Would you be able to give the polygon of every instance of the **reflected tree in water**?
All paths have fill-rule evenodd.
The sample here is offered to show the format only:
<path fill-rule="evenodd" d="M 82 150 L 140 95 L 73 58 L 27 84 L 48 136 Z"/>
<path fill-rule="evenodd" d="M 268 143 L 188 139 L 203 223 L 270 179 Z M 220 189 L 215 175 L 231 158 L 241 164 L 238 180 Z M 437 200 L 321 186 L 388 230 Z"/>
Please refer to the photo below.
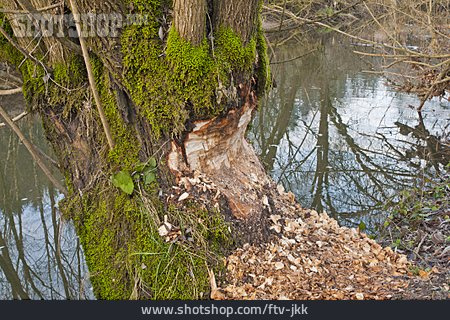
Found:
<path fill-rule="evenodd" d="M 86 271 L 79 242 L 71 225 L 61 220 L 57 207 L 59 195 L 29 156 L 23 145 L 19 141 L 10 131 L 0 128 L 0 269 L 0 299 L 76 299 L 91 298 L 92 294 L 88 291 L 89 283 L 86 277 Z M 19 125 L 28 138 L 42 150 L 49 152 L 40 122 L 30 119 L 23 120 Z"/>
<path fill-rule="evenodd" d="M 368 66 L 357 56 L 349 54 L 350 49 L 333 38 L 325 35 L 322 46 L 314 53 L 284 64 L 274 65 L 274 73 L 278 87 L 271 92 L 262 106 L 265 110 L 256 116 L 249 138 L 257 148 L 266 167 L 285 188 L 294 192 L 304 206 L 311 207 L 319 211 L 325 210 L 339 219 L 343 223 L 356 227 L 362 219 L 368 227 L 382 220 L 386 202 L 399 190 L 417 183 L 417 170 L 421 169 L 422 175 L 431 175 L 448 162 L 449 150 L 442 143 L 443 137 L 431 137 L 422 118 L 407 107 L 410 97 L 390 91 L 379 77 L 360 73 Z M 287 61 L 308 52 L 308 48 L 294 45 L 279 49 L 276 53 L 277 59 Z M 419 159 L 432 160 L 438 153 L 436 165 L 422 168 Z M 446 131 L 442 124 L 445 120 L 435 115 L 438 131 Z M 426 148 L 427 154 L 419 155 Z"/>

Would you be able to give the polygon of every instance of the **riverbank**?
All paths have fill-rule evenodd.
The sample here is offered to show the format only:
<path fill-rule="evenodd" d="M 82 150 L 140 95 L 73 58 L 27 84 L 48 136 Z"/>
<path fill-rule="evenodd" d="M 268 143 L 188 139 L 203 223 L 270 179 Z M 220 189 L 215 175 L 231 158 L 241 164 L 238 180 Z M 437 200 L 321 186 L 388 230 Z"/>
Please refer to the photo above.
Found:
<path fill-rule="evenodd" d="M 441 174 L 441 178 L 436 181 L 432 181 L 421 187 L 403 191 L 396 202 L 389 209 L 389 216 L 379 228 L 378 239 L 381 244 L 392 247 L 394 251 L 405 254 L 411 262 L 409 272 L 417 277 L 411 284 L 411 289 L 405 298 L 415 299 L 449 299 L 450 267 L 450 178 L 449 171 L 450 165 L 446 165 L 447 171 Z"/>

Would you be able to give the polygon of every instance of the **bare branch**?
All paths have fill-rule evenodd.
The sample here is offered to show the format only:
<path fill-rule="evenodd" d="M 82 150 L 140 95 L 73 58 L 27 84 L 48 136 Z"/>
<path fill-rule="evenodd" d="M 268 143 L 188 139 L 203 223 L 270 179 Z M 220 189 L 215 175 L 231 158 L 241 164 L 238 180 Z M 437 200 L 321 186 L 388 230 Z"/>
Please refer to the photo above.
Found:
<path fill-rule="evenodd" d="M 90 85 L 103 127 L 110 149 L 114 149 L 114 143 L 106 116 L 102 106 L 101 99 L 98 91 L 89 56 L 87 45 L 82 35 L 82 31 L 80 18 L 80 14 L 77 7 L 75 2 L 72 0 L 70 0 L 70 3 L 74 17 L 75 22 L 84 59 L 88 75 L 88 78 Z"/>
<path fill-rule="evenodd" d="M 26 10 L 18 10 L 6 9 L 0 8 L 0 12 L 2 13 L 13 14 L 27 14 L 31 13 L 31 12 L 25 9 Z M 36 11 L 41 12 L 47 11 L 56 8 L 60 7 L 64 4 L 64 0 L 59 3 L 51 5 L 41 8 L 36 9 Z"/>
<path fill-rule="evenodd" d="M 19 88 L 4 90 L 0 90 L 0 96 L 3 96 L 16 94 L 22 92 L 22 88 L 20 86 Z"/>
<path fill-rule="evenodd" d="M 0 116 L 4 118 L 7 126 L 11 128 L 12 131 L 16 134 L 27 149 L 33 158 L 42 170 L 44 173 L 55 186 L 59 191 L 66 195 L 67 195 L 67 191 L 65 187 L 61 183 L 59 180 L 54 177 L 50 170 L 43 161 L 39 154 L 36 150 L 34 145 L 25 137 L 21 131 L 14 122 L 9 116 L 0 104 Z"/>
<path fill-rule="evenodd" d="M 28 115 L 28 112 L 22 112 L 22 113 L 15 117 L 11 119 L 14 122 L 16 122 L 20 120 Z M 0 128 L 6 126 L 6 123 L 0 123 Z"/>

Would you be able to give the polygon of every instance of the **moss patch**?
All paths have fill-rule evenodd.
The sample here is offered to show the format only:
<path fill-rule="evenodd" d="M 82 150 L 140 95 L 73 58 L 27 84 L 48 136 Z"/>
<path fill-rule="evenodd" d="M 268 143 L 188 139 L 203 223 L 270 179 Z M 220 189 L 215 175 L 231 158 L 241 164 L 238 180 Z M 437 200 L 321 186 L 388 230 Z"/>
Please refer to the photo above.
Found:
<path fill-rule="evenodd" d="M 116 97 L 112 87 L 110 76 L 108 71 L 104 70 L 102 62 L 96 56 L 91 56 L 91 62 L 97 86 L 101 100 L 115 144 L 114 148 L 108 152 L 108 160 L 113 166 L 113 168 L 119 168 L 129 170 L 139 161 L 139 157 L 138 157 L 141 146 L 138 142 L 134 129 L 131 125 L 126 124 L 119 110 Z"/>
<path fill-rule="evenodd" d="M 133 25 L 128 27 L 123 31 L 121 41 L 122 47 L 125 85 L 137 107 L 139 112 L 151 125 L 154 136 L 158 138 L 163 134 L 171 136 L 177 136 L 184 131 L 187 120 L 192 121 L 216 116 L 224 112 L 227 107 L 227 100 L 217 99 L 218 91 L 233 85 L 233 76 L 244 78 L 252 73 L 257 53 L 257 40 L 253 38 L 245 47 L 239 37 L 231 29 L 225 28 L 218 30 L 214 36 L 214 48 L 206 37 L 198 47 L 181 38 L 174 28 L 170 28 L 165 45 L 158 35 L 160 25 L 156 17 L 145 26 Z M 157 9 L 153 4 L 144 5 L 139 1 L 133 1 L 139 12 L 153 12 L 145 10 Z M 223 90 L 220 95 L 227 95 L 227 91 Z"/>
<path fill-rule="evenodd" d="M 84 216 L 76 221 L 77 230 L 83 246 L 95 293 L 98 299 L 195 299 L 206 298 L 209 288 L 208 265 L 222 268 L 218 259 L 219 254 L 217 249 L 226 245 L 230 238 L 228 229 L 217 213 L 201 209 L 193 203 L 185 210 L 181 211 L 173 205 L 165 209 L 157 199 L 159 206 L 154 208 L 161 219 L 165 214 L 172 224 L 180 226 L 184 235 L 189 228 L 192 241 L 180 240 L 173 243 L 166 242 L 158 233 L 155 218 L 138 200 L 117 192 L 106 200 L 104 196 L 99 200 L 98 205 L 88 207 Z M 89 203 L 96 203 L 90 199 Z"/>
<path fill-rule="evenodd" d="M 0 60 L 5 61 L 11 64 L 17 67 L 24 58 L 21 52 L 11 45 L 7 39 L 2 35 L 0 35 Z M 0 12 L 0 24 L 5 31 L 11 36 L 13 36 L 13 31 L 10 24 L 5 15 L 5 14 Z"/>
<path fill-rule="evenodd" d="M 223 70 L 222 78 L 227 78 L 233 72 L 244 73 L 248 76 L 253 71 L 256 54 L 256 42 L 254 38 L 250 40 L 248 44 L 244 46 L 240 37 L 230 28 L 220 28 L 215 34 L 215 52 L 217 68 Z"/>

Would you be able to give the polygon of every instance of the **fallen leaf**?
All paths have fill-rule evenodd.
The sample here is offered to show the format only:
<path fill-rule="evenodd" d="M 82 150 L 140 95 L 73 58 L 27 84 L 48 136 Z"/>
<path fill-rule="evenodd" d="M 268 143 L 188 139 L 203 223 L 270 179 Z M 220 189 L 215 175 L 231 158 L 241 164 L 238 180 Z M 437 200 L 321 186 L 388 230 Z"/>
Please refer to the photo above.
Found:
<path fill-rule="evenodd" d="M 429 274 L 431 273 L 424 270 L 419 270 L 419 273 L 418 271 L 420 278 L 422 278 L 424 280 L 428 280 L 429 278 Z"/>
<path fill-rule="evenodd" d="M 189 197 L 189 193 L 186 192 L 184 193 L 179 197 L 178 201 L 180 202 L 188 198 Z"/>

